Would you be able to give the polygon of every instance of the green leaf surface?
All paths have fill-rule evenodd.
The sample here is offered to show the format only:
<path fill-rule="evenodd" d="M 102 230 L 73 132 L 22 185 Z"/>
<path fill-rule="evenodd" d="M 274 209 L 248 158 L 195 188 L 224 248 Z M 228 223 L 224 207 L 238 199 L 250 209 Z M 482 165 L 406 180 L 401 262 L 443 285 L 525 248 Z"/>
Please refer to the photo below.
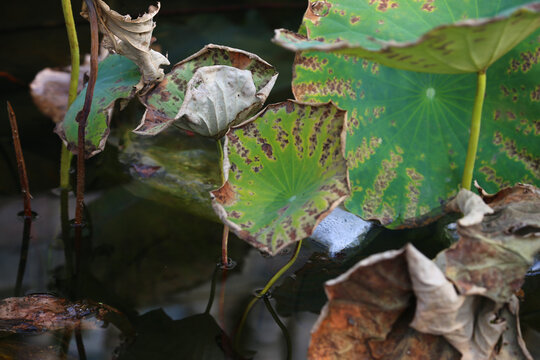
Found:
<path fill-rule="evenodd" d="M 130 60 L 123 56 L 117 55 L 110 55 L 100 63 L 90 112 L 87 121 L 85 136 L 85 147 L 86 157 L 90 157 L 102 151 L 105 145 L 106 140 L 109 134 L 110 114 L 115 101 L 119 99 L 129 99 L 134 95 L 135 91 L 134 87 L 139 82 L 141 75 L 136 65 Z M 69 150 L 75 153 L 77 152 L 78 136 L 78 124 L 76 120 L 76 116 L 82 109 L 84 104 L 86 93 L 86 86 L 78 96 L 68 110 L 64 119 L 58 126 L 56 131 L 66 144 Z"/>
<path fill-rule="evenodd" d="M 345 112 L 331 104 L 311 105 L 288 101 L 269 106 L 254 118 L 227 134 L 225 147 L 224 172 L 229 178 L 221 188 L 212 192 L 214 208 L 222 220 L 240 237 L 256 247 L 273 255 L 291 243 L 309 236 L 315 227 L 326 215 L 350 194 L 345 160 L 343 156 Z"/>
<path fill-rule="evenodd" d="M 298 101 L 332 102 L 348 111 L 348 127 L 346 154 L 353 195 L 345 204 L 349 210 L 365 219 L 375 219 L 392 228 L 420 225 L 440 213 L 440 205 L 457 192 L 464 166 L 476 81 L 474 74 L 445 75 L 402 71 L 343 55 L 320 52 L 302 52 L 297 55 L 294 70 L 293 90 Z M 540 117 L 540 68 L 538 64 L 540 48 L 537 38 L 540 32 L 536 32 L 493 65 L 487 72 L 487 88 L 474 178 L 484 185 L 489 193 L 518 182 L 540 184 Z"/>
<path fill-rule="evenodd" d="M 228 130 L 229 126 L 238 124 L 256 113 L 262 106 L 274 84 L 278 74 L 273 67 L 256 55 L 241 50 L 211 44 L 206 46 L 200 51 L 175 65 L 162 81 L 141 98 L 141 102 L 145 105 L 147 109 L 140 124 L 133 132 L 143 135 L 154 135 L 162 131 L 178 119 L 178 126 L 205 136 L 220 137 Z M 192 83 L 192 78 L 207 78 L 207 67 L 220 65 L 241 70 L 228 75 L 220 75 L 220 86 L 212 84 L 205 80 L 206 86 L 201 79 Z M 230 102 L 240 98 L 246 98 L 249 92 L 251 101 L 239 101 L 244 105 L 241 110 L 236 109 L 223 125 L 223 109 L 237 108 L 238 104 L 231 107 Z M 212 93 L 204 96 L 192 95 L 198 93 L 203 87 Z M 241 74 L 247 70 L 251 73 L 251 79 L 247 82 L 246 76 Z M 197 104 L 190 104 L 195 98 L 201 99 Z M 208 115 L 214 113 L 217 119 L 212 119 Z M 216 75 L 211 76 L 216 82 Z M 245 89 L 255 86 L 249 91 Z M 192 116 L 184 116 L 189 112 Z M 204 102 L 208 98 L 212 100 Z M 196 109 L 198 114 L 194 115 Z"/>
<path fill-rule="evenodd" d="M 282 29 L 276 31 L 275 42 L 293 51 L 306 50 L 319 50 L 359 57 L 391 67 L 405 70 L 434 73 L 462 73 L 477 72 L 485 69 L 540 27 L 540 3 L 536 2 L 508 0 L 479 0 L 427 1 L 411 0 L 394 1 L 384 0 L 342 0 L 320 1 L 310 0 L 303 22 L 305 34 L 301 35 Z"/>

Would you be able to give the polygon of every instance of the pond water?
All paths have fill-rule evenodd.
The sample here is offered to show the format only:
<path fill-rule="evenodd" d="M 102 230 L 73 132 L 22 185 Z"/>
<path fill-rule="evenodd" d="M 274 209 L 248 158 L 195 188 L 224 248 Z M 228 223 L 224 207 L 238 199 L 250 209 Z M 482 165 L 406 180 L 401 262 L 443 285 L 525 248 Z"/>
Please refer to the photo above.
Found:
<path fill-rule="evenodd" d="M 237 265 L 225 273 L 216 267 L 220 256 L 223 225 L 218 222 L 206 197 L 207 191 L 216 187 L 219 179 L 215 143 L 187 135 L 173 128 L 158 138 L 142 138 L 129 133 L 139 121 L 143 109 L 134 104 L 114 117 L 113 130 L 106 151 L 88 161 L 85 228 L 79 270 L 74 269 L 74 253 L 61 232 L 71 228 L 61 221 L 61 197 L 57 188 L 60 141 L 52 131 L 55 124 L 38 113 L 29 96 L 27 86 L 40 68 L 67 65 L 69 57 L 59 3 L 49 8 L 11 9 L 17 16 L 3 25 L 0 36 L 6 45 L 0 57 L 2 71 L 10 75 L 0 77 L 0 101 L 11 100 L 17 115 L 32 194 L 32 209 L 38 214 L 32 225 L 25 266 L 20 266 L 24 222 L 17 214 L 23 209 L 7 116 L 0 124 L 0 300 L 15 295 L 18 276 L 21 294 L 45 293 L 76 300 L 89 300 L 115 307 L 122 315 L 105 327 L 99 321 L 78 335 L 67 329 L 39 334 L 0 335 L 0 359 L 77 359 L 82 342 L 86 359 L 146 359 L 150 358 L 209 359 L 225 358 L 245 307 L 252 297 L 292 256 L 293 248 L 288 248 L 275 257 L 266 257 L 233 235 L 229 240 L 229 254 Z M 330 219 L 319 227 L 316 240 L 306 239 L 295 263 L 271 291 L 270 304 L 288 330 L 285 335 L 262 300 L 250 311 L 240 343 L 245 355 L 260 359 L 285 359 L 287 352 L 286 336 L 290 338 L 292 359 L 305 359 L 311 330 L 326 299 L 323 287 L 325 281 L 336 277 L 366 256 L 412 243 L 427 256 L 432 257 L 454 240 L 450 224 L 455 218 L 447 217 L 421 229 L 392 231 L 373 225 L 359 224 L 345 212 L 342 217 Z M 228 45 L 254 52 L 277 67 L 280 77 L 269 99 L 269 103 L 291 98 L 290 85 L 293 54 L 270 43 L 274 28 L 296 28 L 306 6 L 304 0 L 275 2 L 271 8 L 261 1 L 238 1 L 238 6 L 224 7 L 217 1 L 200 1 L 195 8 L 182 2 L 164 1 L 155 34 L 173 64 L 210 43 Z M 522 326 L 531 351 L 538 356 L 540 288 L 538 271 L 529 275 L 524 286 L 526 296 L 522 306 Z M 119 9 L 145 9 L 145 2 L 109 1 Z M 79 34 L 82 49 L 88 48 L 88 27 L 81 21 Z M 335 230 L 341 231 L 339 244 L 329 244 L 327 240 Z M 68 203 L 73 218 L 74 200 L 71 196 Z M 25 7 L 41 6 L 41 2 L 31 1 Z M 129 335 L 138 333 L 135 343 Z"/>

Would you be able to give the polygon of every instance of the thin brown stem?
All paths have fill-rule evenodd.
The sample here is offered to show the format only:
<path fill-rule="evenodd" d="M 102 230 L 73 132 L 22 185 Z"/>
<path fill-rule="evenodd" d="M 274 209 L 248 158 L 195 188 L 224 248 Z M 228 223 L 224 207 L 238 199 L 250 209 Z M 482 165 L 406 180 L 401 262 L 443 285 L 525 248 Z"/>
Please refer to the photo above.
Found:
<path fill-rule="evenodd" d="M 76 257 L 80 261 L 80 253 L 82 233 L 83 217 L 84 195 L 85 167 L 85 132 L 87 120 L 90 112 L 97 75 L 98 67 L 99 38 L 97 12 L 93 0 L 85 0 L 88 9 L 91 31 L 91 51 L 90 72 L 83 109 L 77 114 L 76 119 L 78 123 L 78 137 L 77 160 L 77 186 L 75 220 L 75 237 Z M 80 262 L 78 260 L 78 267 Z"/>
<path fill-rule="evenodd" d="M 228 264 L 228 243 L 229 227 L 228 225 L 224 225 L 222 237 L 222 257 L 221 261 L 223 266 L 226 267 Z"/>
<path fill-rule="evenodd" d="M 29 188 L 29 185 L 26 168 L 21 146 L 18 129 L 16 117 L 15 113 L 9 101 L 7 103 L 7 108 L 11 127 L 13 140 L 14 144 L 14 148 L 16 156 L 20 182 L 22 192 L 24 196 L 24 215 L 28 218 L 32 218 L 31 203 L 31 196 Z"/>

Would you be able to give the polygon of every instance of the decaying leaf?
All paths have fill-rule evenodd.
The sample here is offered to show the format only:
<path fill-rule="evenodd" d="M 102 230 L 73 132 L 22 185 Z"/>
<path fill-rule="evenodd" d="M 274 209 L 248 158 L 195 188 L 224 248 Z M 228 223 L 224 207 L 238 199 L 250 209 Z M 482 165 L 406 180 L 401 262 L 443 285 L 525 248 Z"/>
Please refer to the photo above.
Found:
<path fill-rule="evenodd" d="M 232 129 L 226 136 L 223 166 L 226 181 L 222 187 L 212 192 L 214 211 L 240 237 L 261 250 L 274 255 L 288 245 L 311 235 L 318 223 L 350 194 L 346 164 L 343 154 L 346 113 L 331 103 L 323 104 L 305 104 L 290 100 L 285 102 L 270 105 L 260 113 L 243 124 Z"/>
<path fill-rule="evenodd" d="M 440 337 L 420 333 L 406 325 L 411 319 L 413 290 L 407 265 L 406 248 L 377 254 L 361 261 L 348 271 L 337 278 L 327 282 L 325 288 L 329 300 L 323 309 L 319 318 L 313 329 L 309 350 L 309 359 L 330 359 L 334 360 L 361 359 L 460 359 L 459 353 Z"/>
<path fill-rule="evenodd" d="M 37 73 L 30 86 L 30 91 L 33 101 L 41 112 L 52 119 L 56 124 L 62 121 L 67 111 L 68 96 L 69 92 L 71 66 L 63 68 L 46 68 Z M 90 70 L 90 56 L 87 55 L 79 70 L 79 82 L 78 91 L 82 90 L 84 77 Z M 108 55 L 108 51 L 102 48 L 98 59 L 101 61 Z"/>
<path fill-rule="evenodd" d="M 515 345 L 522 341 L 516 327 L 507 325 L 516 324 L 517 313 L 515 306 L 511 312 L 508 304 L 494 302 L 480 296 L 459 294 L 434 263 L 423 255 L 410 244 L 402 249 L 389 251 L 364 259 L 339 277 L 326 283 L 326 291 L 329 299 L 313 329 L 309 352 L 310 359 L 488 359 L 531 359 L 526 349 Z M 499 344 L 500 337 L 509 340 Z M 413 318 L 412 313 L 416 303 L 416 309 Z"/>
<path fill-rule="evenodd" d="M 449 203 L 447 205 L 449 210 L 462 212 L 465 216 L 458 221 L 459 224 L 463 226 L 468 226 L 481 223 L 485 214 L 492 214 L 494 210 L 484 202 L 481 197 L 466 189 L 461 189 L 457 196 Z"/>
<path fill-rule="evenodd" d="M 45 68 L 38 73 L 30 85 L 30 90 L 33 101 L 41 112 L 48 117 L 49 117 L 56 123 L 62 121 L 67 110 L 68 94 L 69 90 L 70 76 L 69 70 Z"/>
<path fill-rule="evenodd" d="M 150 49 L 152 38 L 152 32 L 155 26 L 153 19 L 160 9 L 160 4 L 158 1 L 157 6 L 150 6 L 148 12 L 134 20 L 128 15 L 122 15 L 113 10 L 102 0 L 95 0 L 100 32 L 104 34 L 104 47 L 113 52 L 125 56 L 134 62 L 138 67 L 143 76 L 142 79 L 145 84 L 162 80 L 164 76 L 164 72 L 160 67 L 164 65 L 169 65 L 168 59 L 160 53 Z M 88 18 L 88 11 L 84 2 L 81 16 Z"/>
<path fill-rule="evenodd" d="M 230 125 L 246 119 L 246 114 L 251 114 L 254 108 L 260 108 L 260 103 L 255 85 L 250 71 L 238 69 L 230 66 L 218 65 L 199 68 L 188 83 L 184 101 L 176 118 L 183 120 L 178 122 L 179 126 L 204 136 L 220 138 L 228 131 Z"/>
<path fill-rule="evenodd" d="M 85 329 L 95 328 L 101 325 L 96 320 L 107 321 L 108 317 L 119 313 L 113 308 L 104 304 L 91 302 L 71 302 L 65 299 L 43 294 L 20 297 L 7 298 L 0 301 L 0 333 L 4 332 L 11 333 L 37 333 L 45 331 L 51 331 L 63 329 L 73 329 L 77 327 Z"/>
<path fill-rule="evenodd" d="M 140 98 L 147 109 L 140 124 L 133 132 L 143 135 L 154 135 L 162 131 L 174 122 L 183 128 L 207 136 L 219 138 L 232 126 L 240 123 L 252 116 L 262 107 L 274 84 L 278 74 L 273 66 L 251 53 L 232 48 L 210 44 L 195 54 L 176 64 L 161 82 Z"/>
<path fill-rule="evenodd" d="M 497 302 L 508 302 L 512 296 L 522 285 L 524 276 L 534 259 L 534 255 L 540 251 L 540 190 L 532 185 L 519 184 L 511 188 L 506 188 L 494 195 L 488 195 L 484 193 L 485 202 L 493 209 L 493 214 L 485 215 L 481 223 L 468 225 L 458 224 L 457 230 L 460 237 L 459 241 L 449 248 L 438 255 L 436 261 L 443 270 L 448 278 L 452 280 L 462 294 L 480 294 Z"/>
<path fill-rule="evenodd" d="M 410 326 L 421 332 L 444 336 L 463 356 L 461 360 L 489 359 L 495 346 L 506 327 L 505 321 L 496 316 L 500 306 L 491 301 L 479 297 L 459 295 L 451 282 L 447 280 L 437 265 L 409 244 L 406 251 L 409 272 L 415 295 L 417 299 L 415 316 Z"/>

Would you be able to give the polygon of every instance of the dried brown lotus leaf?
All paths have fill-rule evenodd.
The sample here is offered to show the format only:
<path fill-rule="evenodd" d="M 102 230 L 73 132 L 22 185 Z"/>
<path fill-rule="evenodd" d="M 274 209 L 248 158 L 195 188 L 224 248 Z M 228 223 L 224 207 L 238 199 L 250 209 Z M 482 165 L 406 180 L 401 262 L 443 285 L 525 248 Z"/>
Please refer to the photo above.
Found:
<path fill-rule="evenodd" d="M 125 56 L 137 64 L 143 76 L 141 80 L 146 84 L 162 80 L 164 76 L 164 72 L 161 66 L 170 64 L 167 58 L 159 52 L 150 49 L 152 38 L 152 32 L 155 26 L 153 19 L 160 9 L 160 3 L 155 6 L 150 6 L 148 12 L 134 20 L 128 15 L 122 15 L 112 9 L 102 0 L 96 0 L 99 27 L 100 31 L 105 37 L 103 43 L 107 49 L 121 55 Z M 88 18 L 87 6 L 83 5 L 82 17 Z"/>

